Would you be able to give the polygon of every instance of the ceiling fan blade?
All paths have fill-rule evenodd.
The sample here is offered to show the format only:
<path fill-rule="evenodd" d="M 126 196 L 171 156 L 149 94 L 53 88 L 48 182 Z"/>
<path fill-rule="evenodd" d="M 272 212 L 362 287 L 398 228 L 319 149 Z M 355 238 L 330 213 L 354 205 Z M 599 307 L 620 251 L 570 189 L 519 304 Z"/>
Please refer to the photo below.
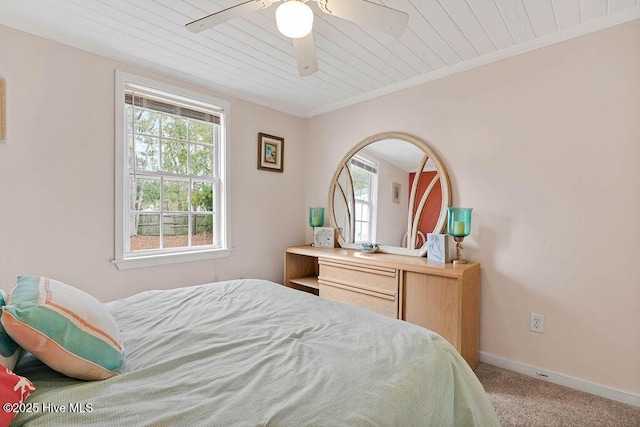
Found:
<path fill-rule="evenodd" d="M 407 27 L 409 15 L 404 12 L 364 0 L 318 0 L 318 4 L 321 10 L 328 14 L 349 20 L 367 29 L 388 33 L 398 38 Z"/>
<path fill-rule="evenodd" d="M 297 61 L 299 73 L 300 76 L 308 76 L 318 71 L 318 66 L 312 32 L 310 32 L 307 36 L 300 38 L 294 38 L 293 41 L 294 49 Z"/>
<path fill-rule="evenodd" d="M 196 33 L 241 16 L 247 15 L 258 10 L 268 7 L 274 2 L 281 1 L 279 0 L 266 1 L 264 0 L 249 0 L 240 4 L 209 15 L 186 24 L 185 27 L 192 32 Z"/>

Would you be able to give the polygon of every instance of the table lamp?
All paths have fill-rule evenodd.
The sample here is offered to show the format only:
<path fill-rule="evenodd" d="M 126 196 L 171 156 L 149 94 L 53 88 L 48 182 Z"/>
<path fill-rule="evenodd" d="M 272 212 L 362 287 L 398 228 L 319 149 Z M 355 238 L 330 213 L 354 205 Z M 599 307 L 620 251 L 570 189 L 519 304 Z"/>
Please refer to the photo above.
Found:
<path fill-rule="evenodd" d="M 471 224 L 471 216 L 472 208 L 448 207 L 448 234 L 451 235 L 456 243 L 456 257 L 453 262 L 454 266 L 458 264 L 465 264 L 468 262 L 460 257 L 463 249 L 462 243 L 465 237 L 470 234 Z"/>

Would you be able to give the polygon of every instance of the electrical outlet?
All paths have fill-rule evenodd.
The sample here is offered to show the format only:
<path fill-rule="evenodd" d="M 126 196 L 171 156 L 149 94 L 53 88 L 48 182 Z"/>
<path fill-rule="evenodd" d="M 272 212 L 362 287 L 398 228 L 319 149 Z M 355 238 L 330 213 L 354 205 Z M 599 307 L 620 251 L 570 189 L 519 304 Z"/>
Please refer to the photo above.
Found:
<path fill-rule="evenodd" d="M 530 313 L 530 331 L 543 334 L 544 332 L 544 315 L 539 314 L 535 313 Z"/>

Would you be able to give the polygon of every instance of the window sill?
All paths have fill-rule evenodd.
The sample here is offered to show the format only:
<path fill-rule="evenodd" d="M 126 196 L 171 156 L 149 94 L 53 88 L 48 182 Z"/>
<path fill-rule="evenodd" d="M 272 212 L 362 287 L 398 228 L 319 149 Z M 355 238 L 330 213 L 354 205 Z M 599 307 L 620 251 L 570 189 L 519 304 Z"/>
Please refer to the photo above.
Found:
<path fill-rule="evenodd" d="M 118 270 L 124 270 L 171 264 L 221 258 L 230 256 L 232 249 L 209 249 L 207 250 L 195 251 L 138 256 L 134 256 L 123 259 L 117 259 L 110 261 L 117 266 Z"/>

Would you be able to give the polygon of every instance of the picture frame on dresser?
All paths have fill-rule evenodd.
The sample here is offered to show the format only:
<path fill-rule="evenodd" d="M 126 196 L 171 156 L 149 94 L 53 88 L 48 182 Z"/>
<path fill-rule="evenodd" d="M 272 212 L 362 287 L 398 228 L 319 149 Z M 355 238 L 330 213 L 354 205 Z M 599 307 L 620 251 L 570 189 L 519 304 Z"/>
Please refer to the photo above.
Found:
<path fill-rule="evenodd" d="M 333 248 L 335 245 L 335 233 L 333 227 L 314 227 L 313 232 L 313 246 L 318 247 Z"/>
<path fill-rule="evenodd" d="M 444 264 L 450 262 L 449 255 L 448 234 L 431 233 L 427 233 L 427 256 L 428 260 Z"/>

